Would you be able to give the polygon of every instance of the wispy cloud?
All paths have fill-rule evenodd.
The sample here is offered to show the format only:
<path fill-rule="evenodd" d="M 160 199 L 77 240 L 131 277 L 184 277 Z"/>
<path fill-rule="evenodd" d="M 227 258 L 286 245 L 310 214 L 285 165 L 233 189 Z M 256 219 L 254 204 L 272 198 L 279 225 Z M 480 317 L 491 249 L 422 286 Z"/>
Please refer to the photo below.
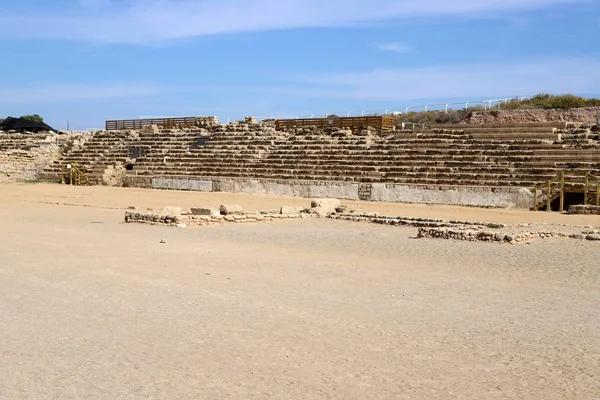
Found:
<path fill-rule="evenodd" d="M 380 69 L 364 72 L 305 76 L 298 79 L 294 88 L 275 89 L 288 94 L 345 99 L 354 99 L 358 101 L 395 101 L 442 98 L 473 98 L 495 96 L 512 96 L 532 94 L 540 92 L 563 93 L 600 93 L 600 61 L 591 59 L 545 59 L 528 62 L 488 64 L 395 69 Z"/>
<path fill-rule="evenodd" d="M 23 103 L 30 104 L 75 102 L 89 100 L 123 98 L 142 96 L 154 94 L 158 92 L 159 88 L 152 84 L 142 84 L 98 84 L 94 85 L 78 84 L 48 84 L 31 87 L 17 88 L 4 88 L 0 89 L 0 104 L 12 104 Z"/>
<path fill-rule="evenodd" d="M 389 52 L 403 53 L 407 53 L 411 50 L 408 46 L 401 43 L 395 42 L 392 42 L 388 43 L 379 43 L 374 45 L 374 46 L 377 50 Z"/>
<path fill-rule="evenodd" d="M 190 37 L 240 32 L 309 27 L 342 26 L 366 23 L 393 21 L 417 17 L 442 16 L 495 16 L 504 13 L 550 8 L 554 6 L 590 3 L 596 0 L 401 0 L 329 0 L 325 2 L 318 0 L 158 0 L 132 0 L 125 2 L 110 2 L 110 7 L 102 7 L 111 0 L 79 0 L 79 4 L 51 13 L 33 9 L 26 13 L 4 9 L 0 17 L 0 35 L 7 37 L 17 36 L 56 39 L 88 40 L 117 43 L 146 43 Z"/>

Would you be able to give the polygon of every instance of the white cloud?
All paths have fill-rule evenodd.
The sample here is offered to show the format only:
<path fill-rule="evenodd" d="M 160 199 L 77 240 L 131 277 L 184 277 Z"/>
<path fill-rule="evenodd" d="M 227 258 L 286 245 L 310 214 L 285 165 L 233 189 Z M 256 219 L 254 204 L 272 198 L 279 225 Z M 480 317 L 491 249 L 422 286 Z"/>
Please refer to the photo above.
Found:
<path fill-rule="evenodd" d="M 151 84 L 99 84 L 95 85 L 75 84 L 46 84 L 33 87 L 19 88 L 4 88 L 0 89 L 0 104 L 33 103 L 31 104 L 73 102 L 80 101 L 101 99 L 122 98 L 150 95 L 158 92 L 160 88 Z"/>
<path fill-rule="evenodd" d="M 259 0 L 131 0 L 125 3 L 112 2 L 110 7 L 102 7 L 101 12 L 91 14 L 88 9 L 83 12 L 80 7 L 47 13 L 36 10 L 26 13 L 13 13 L 5 9 L 0 16 L 0 35 L 8 37 L 16 36 L 55 39 L 89 40 L 119 43 L 144 43 L 190 37 L 238 32 L 308 27 L 338 26 L 398 20 L 417 17 L 440 16 L 466 16 L 489 15 L 547 8 L 554 6 L 590 3 L 596 0 L 375 0 L 368 1 L 358 0 Z M 100 7 L 106 2 L 102 0 L 79 0 L 81 4 L 93 7 Z"/>
<path fill-rule="evenodd" d="M 396 69 L 377 69 L 366 72 L 347 73 L 309 76 L 297 79 L 303 88 L 293 88 L 277 89 L 278 92 L 298 95 L 347 99 L 359 101 L 397 101 L 440 98 L 483 99 L 496 97 L 508 97 L 535 94 L 539 92 L 564 93 L 600 93 L 600 61 L 589 59 L 545 59 L 529 62 L 488 64 Z M 316 89 L 305 89 L 309 85 Z"/>
<path fill-rule="evenodd" d="M 401 43 L 393 42 L 389 42 L 391 43 L 379 43 L 374 45 L 374 46 L 377 50 L 389 52 L 404 53 L 410 52 L 410 47 Z"/>

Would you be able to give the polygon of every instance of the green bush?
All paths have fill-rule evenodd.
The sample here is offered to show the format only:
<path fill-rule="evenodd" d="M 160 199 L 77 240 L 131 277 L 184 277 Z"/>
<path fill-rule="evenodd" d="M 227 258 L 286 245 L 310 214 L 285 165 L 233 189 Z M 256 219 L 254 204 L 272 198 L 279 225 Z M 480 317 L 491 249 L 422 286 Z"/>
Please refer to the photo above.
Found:
<path fill-rule="evenodd" d="M 516 101 L 507 103 L 500 106 L 503 109 L 566 109 L 588 107 L 596 107 L 600 106 L 600 99 L 596 98 L 586 98 L 570 94 L 558 95 L 553 95 L 546 93 L 541 93 L 529 99 L 522 101 Z"/>

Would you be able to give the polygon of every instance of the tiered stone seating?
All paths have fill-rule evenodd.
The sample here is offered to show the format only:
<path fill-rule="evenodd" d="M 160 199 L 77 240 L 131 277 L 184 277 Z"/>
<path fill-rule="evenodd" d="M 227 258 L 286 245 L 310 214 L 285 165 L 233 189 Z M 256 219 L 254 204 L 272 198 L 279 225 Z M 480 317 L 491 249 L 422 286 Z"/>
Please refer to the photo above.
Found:
<path fill-rule="evenodd" d="M 4 134 L 0 133 L 0 152 L 6 152 L 12 150 L 22 150 L 27 151 L 33 148 L 49 144 L 55 142 L 56 134 Z"/>
<path fill-rule="evenodd" d="M 54 171 L 64 162 L 77 162 L 85 169 L 127 159 L 127 151 L 130 146 L 141 147 L 143 156 L 137 159 L 129 174 L 152 177 L 230 177 L 275 179 L 397 183 L 404 184 L 465 185 L 532 187 L 556 175 L 557 171 L 566 169 L 577 173 L 584 170 L 600 171 L 600 149 L 594 145 L 569 147 L 557 142 L 558 136 L 552 129 L 565 124 L 551 124 L 484 126 L 453 125 L 419 132 L 392 132 L 379 134 L 368 131 L 351 133 L 342 131 L 327 134 L 306 128 L 297 132 L 276 132 L 274 128 L 250 124 L 222 126 L 210 130 L 202 129 L 179 131 L 142 131 L 137 135 L 127 132 L 98 133 L 81 148 L 70 151 L 56 164 Z"/>
<path fill-rule="evenodd" d="M 128 159 L 128 148 L 138 140 L 138 135 L 129 131 L 96 132 L 83 146 L 76 146 L 62 155 L 61 157 L 44 170 L 43 177 L 48 180 L 56 180 L 60 179 L 62 168 L 67 164 L 72 163 L 76 163 L 82 172 L 89 175 L 92 181 L 100 177 L 106 168 L 119 162 L 126 163 Z"/>

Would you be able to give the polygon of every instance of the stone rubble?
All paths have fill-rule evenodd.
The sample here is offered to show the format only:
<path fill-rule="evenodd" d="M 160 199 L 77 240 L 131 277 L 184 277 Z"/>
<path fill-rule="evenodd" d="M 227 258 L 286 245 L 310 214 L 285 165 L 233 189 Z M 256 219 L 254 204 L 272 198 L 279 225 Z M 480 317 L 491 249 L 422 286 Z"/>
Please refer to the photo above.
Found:
<path fill-rule="evenodd" d="M 600 230 L 590 230 L 579 232 L 573 232 L 577 227 L 567 225 L 531 224 L 516 224 L 512 225 L 450 220 L 403 217 L 392 218 L 372 213 L 357 212 L 339 204 L 339 200 L 331 199 L 316 199 L 311 202 L 311 211 L 296 207 L 282 206 L 279 211 L 261 211 L 257 213 L 244 213 L 239 205 L 222 205 L 219 210 L 211 207 L 193 208 L 189 211 L 184 211 L 179 207 L 165 207 L 158 212 L 129 210 L 125 214 L 125 222 L 170 226 L 182 228 L 196 227 L 229 223 L 249 223 L 291 219 L 309 218 L 318 216 L 334 220 L 373 223 L 384 225 L 418 228 L 417 238 L 441 239 L 474 242 L 489 242 L 513 244 L 528 243 L 534 239 L 565 238 L 593 241 L 600 241 Z M 557 226 L 565 227 L 564 231 L 552 230 Z M 318 214 L 326 208 L 331 210 L 324 214 Z M 342 214 L 335 209 L 347 211 Z"/>

